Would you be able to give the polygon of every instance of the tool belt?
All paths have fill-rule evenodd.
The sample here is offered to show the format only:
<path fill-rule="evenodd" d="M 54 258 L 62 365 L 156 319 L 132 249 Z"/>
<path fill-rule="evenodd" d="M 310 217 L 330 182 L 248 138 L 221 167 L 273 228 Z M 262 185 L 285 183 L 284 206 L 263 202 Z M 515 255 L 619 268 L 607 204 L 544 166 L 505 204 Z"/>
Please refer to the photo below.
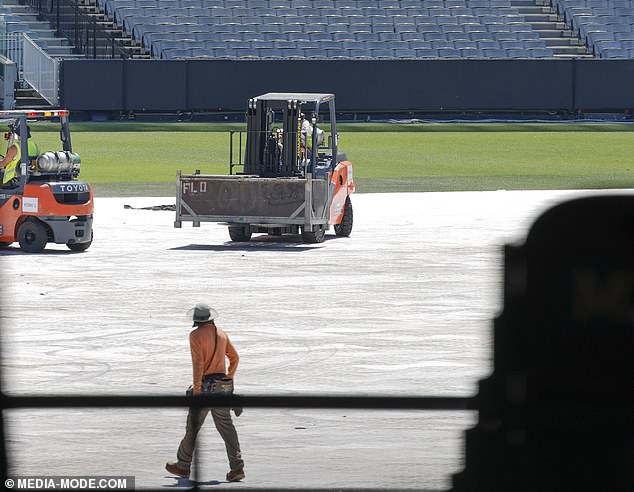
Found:
<path fill-rule="evenodd" d="M 229 395 L 233 394 L 234 388 L 232 379 L 221 373 L 209 374 L 203 377 L 202 386 L 202 393 L 206 395 Z"/>
<path fill-rule="evenodd" d="M 233 380 L 224 374 L 220 373 L 218 374 L 211 374 L 203 376 L 202 387 L 202 395 L 233 395 Z M 193 396 L 193 388 L 191 385 L 186 391 L 186 396 Z"/>

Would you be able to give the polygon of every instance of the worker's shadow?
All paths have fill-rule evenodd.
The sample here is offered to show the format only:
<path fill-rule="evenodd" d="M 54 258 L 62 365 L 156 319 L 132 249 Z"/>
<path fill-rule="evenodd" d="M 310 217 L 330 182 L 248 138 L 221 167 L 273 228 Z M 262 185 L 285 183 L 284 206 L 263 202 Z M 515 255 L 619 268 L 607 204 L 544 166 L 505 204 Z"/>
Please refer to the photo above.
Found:
<path fill-rule="evenodd" d="M 163 485 L 164 488 L 185 488 L 189 489 L 195 486 L 197 487 L 202 486 L 218 486 L 227 483 L 222 481 L 214 480 L 203 482 L 198 482 L 190 479 L 184 478 L 176 478 L 172 476 L 165 477 L 167 478 L 174 478 L 175 482 L 174 484 L 167 485 Z"/>

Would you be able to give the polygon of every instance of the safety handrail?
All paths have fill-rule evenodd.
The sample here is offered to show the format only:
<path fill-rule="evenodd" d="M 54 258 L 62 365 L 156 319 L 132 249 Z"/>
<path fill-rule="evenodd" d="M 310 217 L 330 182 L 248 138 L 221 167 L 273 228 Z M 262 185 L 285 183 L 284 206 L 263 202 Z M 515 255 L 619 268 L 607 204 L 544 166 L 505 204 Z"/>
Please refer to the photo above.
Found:
<path fill-rule="evenodd" d="M 59 60 L 50 56 L 31 39 L 28 35 L 23 34 L 23 78 L 27 82 L 45 99 L 52 105 L 55 106 L 59 104 Z"/>
<path fill-rule="evenodd" d="M 27 396 L 13 396 L 1 395 L 2 409 L 19 408 L 119 408 L 142 407 L 152 408 L 185 407 L 191 406 L 216 408 L 229 407 L 260 408 L 306 408 L 335 409 L 339 408 L 354 409 L 410 410 L 475 410 L 475 397 L 445 396 L 345 396 L 319 395 L 264 395 L 242 396 L 238 395 L 228 396 L 159 396 L 113 395 Z"/>

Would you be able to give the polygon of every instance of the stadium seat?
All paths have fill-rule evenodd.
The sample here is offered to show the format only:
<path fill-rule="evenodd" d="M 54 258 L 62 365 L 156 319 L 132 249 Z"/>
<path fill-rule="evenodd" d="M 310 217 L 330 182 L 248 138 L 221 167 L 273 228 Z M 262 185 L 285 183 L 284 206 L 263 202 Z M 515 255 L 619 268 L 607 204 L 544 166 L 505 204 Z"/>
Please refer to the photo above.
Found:
<path fill-rule="evenodd" d="M 482 50 L 484 58 L 499 59 L 504 58 L 508 58 L 507 51 L 508 50 L 503 49 L 499 48 L 501 49 L 484 49 Z"/>

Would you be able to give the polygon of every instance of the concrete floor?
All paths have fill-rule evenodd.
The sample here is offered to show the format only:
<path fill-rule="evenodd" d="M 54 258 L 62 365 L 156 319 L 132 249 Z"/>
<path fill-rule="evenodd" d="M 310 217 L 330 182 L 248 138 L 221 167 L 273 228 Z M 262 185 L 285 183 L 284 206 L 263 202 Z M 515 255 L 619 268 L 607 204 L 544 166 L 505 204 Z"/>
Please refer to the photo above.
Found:
<path fill-rule="evenodd" d="M 0 253 L 6 303 L 2 310 L 2 385 L 7 394 L 180 394 L 192 382 L 185 313 L 196 302 L 207 301 L 221 313 L 217 323 L 227 331 L 241 355 L 235 390 L 242 395 L 307 394 L 468 396 L 475 394 L 477 381 L 490 372 L 492 320 L 501 309 L 502 245 L 523 240 L 530 224 L 546 208 L 565 199 L 598 192 L 502 191 L 486 192 L 383 194 L 354 194 L 354 229 L 350 238 L 336 238 L 331 231 L 323 244 L 307 245 L 297 236 L 278 238 L 257 235 L 251 243 L 231 243 L 225 226 L 214 224 L 173 229 L 174 212 L 124 209 L 124 203 L 137 207 L 175 203 L 171 198 L 97 198 L 93 245 L 86 253 L 72 253 L 63 246 L 50 245 L 43 254 L 27 255 L 12 247 Z M 198 476 L 208 487 L 323 488 L 380 488 L 445 489 L 451 486 L 451 475 L 461 469 L 465 430 L 476 422 L 474 412 L 445 412 L 249 409 L 236 421 L 246 463 L 247 480 L 240 484 L 223 483 L 227 467 L 223 445 L 210 420 L 200 435 Z M 76 410 L 8 411 L 5 416 L 10 468 L 14 475 L 135 475 L 136 487 L 188 487 L 192 483 L 169 476 L 162 467 L 173 456 L 184 431 L 186 409 L 144 410 Z"/>

